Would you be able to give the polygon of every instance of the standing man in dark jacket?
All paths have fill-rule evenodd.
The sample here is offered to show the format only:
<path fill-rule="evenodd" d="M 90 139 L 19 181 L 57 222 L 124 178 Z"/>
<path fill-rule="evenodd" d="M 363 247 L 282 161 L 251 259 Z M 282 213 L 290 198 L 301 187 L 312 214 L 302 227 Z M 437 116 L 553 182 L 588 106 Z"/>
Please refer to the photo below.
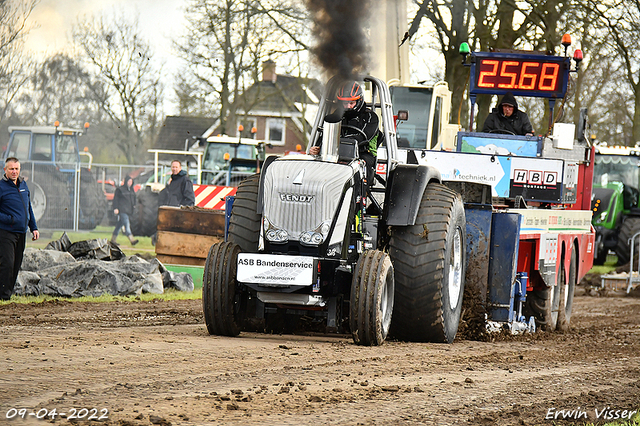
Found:
<path fill-rule="evenodd" d="M 27 227 L 31 230 L 33 236 L 32 240 L 37 240 L 39 236 L 30 200 L 30 193 L 23 177 L 20 177 L 20 164 L 18 158 L 10 157 L 5 160 L 4 175 L 0 181 L 0 300 L 10 300 L 21 265 L 25 248 Z"/>
<path fill-rule="evenodd" d="M 514 96 L 511 92 L 507 92 L 503 97 L 497 107 L 493 109 L 485 121 L 482 132 L 504 133 L 518 135 L 533 135 L 533 129 L 527 114 L 519 110 L 517 102 Z"/>
<path fill-rule="evenodd" d="M 129 239 L 132 245 L 136 245 L 139 241 L 133 237 L 130 227 L 130 223 L 129 216 L 133 214 L 134 208 L 136 204 L 136 194 L 133 188 L 133 180 L 129 175 L 125 176 L 123 185 L 116 189 L 113 200 L 113 211 L 118 217 L 118 221 L 114 230 L 111 241 L 115 244 L 119 232 L 122 227 L 124 227 L 124 233 Z"/>
<path fill-rule="evenodd" d="M 165 188 L 161 191 L 159 205 L 165 205 L 177 207 L 182 206 L 191 206 L 195 205 L 195 196 L 193 188 L 193 184 L 189 179 L 186 172 L 182 170 L 181 162 L 175 159 L 171 164 L 171 168 L 172 174 L 169 182 Z"/>

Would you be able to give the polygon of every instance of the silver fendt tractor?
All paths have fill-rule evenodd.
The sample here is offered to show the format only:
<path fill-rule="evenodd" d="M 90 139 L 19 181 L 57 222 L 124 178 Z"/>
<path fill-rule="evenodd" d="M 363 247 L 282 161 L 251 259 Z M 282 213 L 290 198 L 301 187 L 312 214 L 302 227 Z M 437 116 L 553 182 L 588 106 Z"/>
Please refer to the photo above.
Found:
<path fill-rule="evenodd" d="M 381 345 L 389 334 L 399 339 L 417 341 L 452 342 L 457 331 L 463 297 L 465 270 L 465 211 L 460 195 L 442 185 L 439 171 L 426 165 L 400 163 L 389 88 L 376 77 L 365 77 L 364 82 L 371 94 L 368 104 L 380 118 L 383 143 L 380 147 L 374 182 L 366 182 L 365 162 L 359 158 L 357 141 L 340 137 L 340 123 L 324 121 L 335 107 L 335 93 L 341 82 L 334 78 L 328 84 L 320 103 L 312 134 L 311 145 L 322 144 L 319 157 L 298 154 L 268 159 L 260 172 L 240 184 L 231 211 L 226 241 L 211 246 L 204 270 L 203 304 L 205 321 L 210 334 L 236 336 L 243 330 L 272 330 L 279 324 L 291 325 L 300 320 L 323 325 L 325 330 L 351 333 L 357 345 Z"/>

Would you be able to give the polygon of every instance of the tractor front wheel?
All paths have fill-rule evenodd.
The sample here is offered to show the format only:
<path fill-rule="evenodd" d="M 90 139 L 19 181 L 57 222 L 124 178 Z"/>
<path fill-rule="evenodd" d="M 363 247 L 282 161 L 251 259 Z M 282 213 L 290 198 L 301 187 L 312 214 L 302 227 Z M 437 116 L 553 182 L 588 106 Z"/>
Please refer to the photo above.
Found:
<path fill-rule="evenodd" d="M 390 257 L 385 253 L 378 250 L 372 250 L 363 252 L 356 266 L 351 289 L 350 304 L 350 326 L 354 342 L 359 345 L 373 346 L 382 344 L 388 335 L 392 316 L 394 301 L 394 272 Z"/>
<path fill-rule="evenodd" d="M 237 244 L 229 242 L 215 243 L 210 249 L 205 264 L 203 279 L 203 305 L 204 317 L 208 332 L 213 335 L 236 336 L 240 333 L 242 320 L 246 310 L 246 298 L 236 282 L 237 258 L 241 250 Z"/>

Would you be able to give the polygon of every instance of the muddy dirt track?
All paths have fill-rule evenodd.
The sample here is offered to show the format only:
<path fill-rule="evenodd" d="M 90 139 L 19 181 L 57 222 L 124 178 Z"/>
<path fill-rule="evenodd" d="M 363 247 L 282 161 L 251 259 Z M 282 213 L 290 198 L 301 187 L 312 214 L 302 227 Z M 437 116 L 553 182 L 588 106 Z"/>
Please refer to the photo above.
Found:
<path fill-rule="evenodd" d="M 564 334 L 539 333 L 527 336 L 500 337 L 490 343 L 458 339 L 453 345 L 388 342 L 381 347 L 356 347 L 346 335 L 266 335 L 244 332 L 240 338 L 209 337 L 203 322 L 201 301 L 185 301 L 89 304 L 85 303 L 52 302 L 36 305 L 0 305 L 0 424 L 21 425 L 49 424 L 170 425 L 234 424 L 239 425 L 283 425 L 326 424 L 357 425 L 420 424 L 447 425 L 553 425 L 546 417 L 569 415 L 571 419 L 554 424 L 582 424 L 628 414 L 622 410 L 637 410 L 640 406 L 640 298 L 576 296 L 571 331 Z M 100 423 L 67 419 L 74 416 L 103 418 Z"/>

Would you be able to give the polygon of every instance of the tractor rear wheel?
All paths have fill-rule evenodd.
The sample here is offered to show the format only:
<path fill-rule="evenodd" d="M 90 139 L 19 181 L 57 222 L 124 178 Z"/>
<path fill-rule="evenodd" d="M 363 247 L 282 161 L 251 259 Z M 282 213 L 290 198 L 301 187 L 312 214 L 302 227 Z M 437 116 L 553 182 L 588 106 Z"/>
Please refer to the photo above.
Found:
<path fill-rule="evenodd" d="M 577 283 L 577 250 L 575 246 L 573 246 L 568 274 L 566 274 L 566 280 L 563 280 L 559 283 L 562 284 L 562 288 L 560 292 L 558 313 L 557 328 L 560 331 L 568 331 L 570 327 L 570 323 L 575 287 Z"/>
<path fill-rule="evenodd" d="M 239 245 L 243 252 L 254 253 L 258 251 L 258 242 L 260 230 L 260 216 L 257 212 L 258 195 L 260 175 L 254 174 L 246 179 L 239 185 L 237 189 L 230 219 L 228 235 L 228 241 L 233 242 Z"/>
<path fill-rule="evenodd" d="M 80 205 L 78 225 L 79 229 L 89 230 L 93 229 L 101 223 L 107 209 L 107 203 L 105 195 L 101 189 L 91 171 L 85 169 L 81 169 L 80 174 Z"/>
<path fill-rule="evenodd" d="M 237 257 L 241 250 L 237 244 L 229 242 L 223 242 L 215 244 L 211 247 L 206 260 L 203 279 L 203 307 L 205 322 L 210 335 L 236 336 L 240 333 L 242 320 L 246 310 L 246 296 L 238 287 L 236 279 Z"/>
<path fill-rule="evenodd" d="M 136 198 L 136 204 L 133 215 L 131 217 L 131 230 L 134 236 L 151 236 L 156 233 L 158 214 L 159 194 L 153 191 L 149 188 L 145 188 L 138 191 Z"/>
<path fill-rule="evenodd" d="M 391 334 L 401 339 L 414 341 L 453 342 L 460 320 L 465 273 L 466 224 L 464 208 L 460 195 L 439 183 L 429 183 L 423 195 L 414 226 L 394 227 L 391 230 L 389 253 L 393 262 L 395 277 L 395 303 Z"/>
<path fill-rule="evenodd" d="M 73 194 L 70 190 L 66 176 L 54 167 L 47 164 L 33 164 L 33 173 L 28 184 L 30 191 L 38 185 L 42 191 L 41 195 L 45 195 L 44 199 L 40 198 L 39 202 L 43 207 L 37 208 L 42 211 L 39 220 L 35 212 L 38 228 L 47 229 L 73 229 Z"/>
<path fill-rule="evenodd" d="M 640 232 L 640 217 L 628 216 L 624 221 L 620 228 L 616 247 L 615 251 L 618 258 L 618 265 L 622 265 L 627 264 L 630 260 L 630 244 L 629 239 L 638 232 Z M 634 249 L 634 254 L 638 253 L 640 247 L 637 243 Z"/>
<path fill-rule="evenodd" d="M 373 346 L 382 344 L 388 335 L 392 316 L 394 301 L 394 272 L 390 257 L 385 253 L 378 250 L 370 250 L 363 253 L 357 263 L 351 288 L 350 307 L 350 327 L 354 342 L 359 345 Z"/>

